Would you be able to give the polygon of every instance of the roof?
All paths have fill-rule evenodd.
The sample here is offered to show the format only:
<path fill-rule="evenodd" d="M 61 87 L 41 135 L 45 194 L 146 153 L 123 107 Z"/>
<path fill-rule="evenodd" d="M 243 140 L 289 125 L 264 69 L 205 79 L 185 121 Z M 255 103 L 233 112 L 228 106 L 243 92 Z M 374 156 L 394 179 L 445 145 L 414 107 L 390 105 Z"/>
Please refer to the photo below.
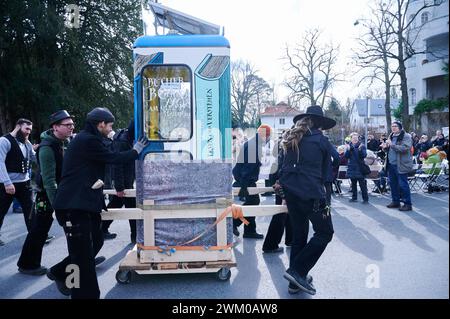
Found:
<path fill-rule="evenodd" d="M 138 38 L 135 42 L 133 46 L 134 48 L 145 47 L 226 47 L 230 47 L 229 41 L 225 37 L 218 35 L 161 35 L 157 36 L 142 36 Z"/>
<path fill-rule="evenodd" d="M 274 106 L 272 106 L 266 107 L 266 108 L 262 114 L 261 112 L 261 116 L 294 116 L 301 113 L 301 112 L 296 109 L 295 109 L 288 105 L 284 102 L 281 102 Z"/>
<path fill-rule="evenodd" d="M 384 116 L 386 115 L 385 110 L 385 99 L 370 99 L 369 102 L 370 107 L 370 111 L 369 112 L 370 116 Z M 358 114 L 358 116 L 365 117 L 366 115 L 366 108 L 367 100 L 365 99 L 356 99 L 354 102 L 354 106 L 356 107 Z M 392 110 L 397 108 L 399 104 L 400 100 L 398 99 L 391 99 L 391 101 L 390 105 Z"/>

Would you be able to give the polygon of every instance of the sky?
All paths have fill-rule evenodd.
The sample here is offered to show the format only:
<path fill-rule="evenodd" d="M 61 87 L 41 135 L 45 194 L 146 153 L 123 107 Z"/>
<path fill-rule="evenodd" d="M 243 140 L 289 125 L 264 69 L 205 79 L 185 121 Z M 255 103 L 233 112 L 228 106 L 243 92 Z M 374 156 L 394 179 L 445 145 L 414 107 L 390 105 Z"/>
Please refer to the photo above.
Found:
<path fill-rule="evenodd" d="M 359 79 L 355 76 L 350 64 L 351 49 L 356 46 L 356 39 L 362 32 L 361 28 L 353 25 L 356 20 L 367 16 L 369 11 L 368 4 L 375 0 L 280 0 L 276 1 L 260 0 L 158 0 L 161 4 L 201 19 L 224 27 L 224 35 L 229 40 L 231 48 L 231 60 L 247 60 L 255 66 L 259 75 L 269 83 L 275 85 L 276 96 L 278 101 L 287 101 L 288 89 L 283 87 L 282 83 L 286 76 L 285 63 L 282 59 L 286 45 L 293 48 L 300 40 L 303 32 L 308 29 L 317 28 L 322 30 L 323 41 L 330 41 L 340 47 L 338 67 L 340 71 L 351 71 L 343 78 L 347 81 L 338 83 L 330 93 L 342 103 L 346 102 L 347 97 L 353 98 L 367 90 L 367 84 L 358 85 Z"/>

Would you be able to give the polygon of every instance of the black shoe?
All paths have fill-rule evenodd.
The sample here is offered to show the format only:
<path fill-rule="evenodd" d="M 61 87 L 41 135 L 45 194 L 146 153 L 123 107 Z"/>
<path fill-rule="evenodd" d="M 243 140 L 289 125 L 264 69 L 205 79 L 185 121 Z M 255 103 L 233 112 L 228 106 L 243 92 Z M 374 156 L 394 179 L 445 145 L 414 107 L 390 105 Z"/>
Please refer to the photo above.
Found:
<path fill-rule="evenodd" d="M 264 235 L 262 234 L 256 233 L 258 232 L 252 233 L 245 233 L 244 231 L 243 238 L 263 239 L 264 237 Z"/>
<path fill-rule="evenodd" d="M 47 237 L 45 241 L 45 244 L 47 244 L 51 242 L 55 237 L 56 236 L 51 235 L 47 236 Z"/>
<path fill-rule="evenodd" d="M 287 280 L 294 285 L 295 285 L 305 292 L 314 295 L 316 292 L 315 288 L 309 283 L 308 283 L 307 279 L 302 277 L 295 271 L 289 268 L 285 273 L 283 276 Z"/>
<path fill-rule="evenodd" d="M 351 198 L 350 200 L 349 198 L 349 202 L 357 202 L 357 199 Z"/>
<path fill-rule="evenodd" d="M 18 270 L 21 273 L 34 276 L 40 276 L 46 274 L 47 270 L 47 268 L 42 266 L 39 267 L 34 269 L 26 269 L 19 267 Z"/>
<path fill-rule="evenodd" d="M 301 289 L 297 286 L 292 283 L 289 283 L 288 290 L 289 293 L 291 294 L 295 294 L 301 291 Z M 311 275 L 307 275 L 307 277 L 306 278 L 308 283 L 315 289 L 312 283 L 313 281 L 313 277 Z"/>
<path fill-rule="evenodd" d="M 400 203 L 396 203 L 392 202 L 385 207 L 389 208 L 400 208 Z"/>
<path fill-rule="evenodd" d="M 104 232 L 103 231 L 104 240 L 108 240 L 116 238 L 117 234 L 116 233 Z"/>
<path fill-rule="evenodd" d="M 107 258 L 103 256 L 99 256 L 95 258 L 95 265 L 97 266 L 104 262 L 106 259 Z"/>
<path fill-rule="evenodd" d="M 238 237 L 240 234 L 237 228 L 238 227 L 233 227 L 233 234 Z"/>
<path fill-rule="evenodd" d="M 412 205 L 408 205 L 407 204 L 403 205 L 403 206 L 399 208 L 399 211 L 411 211 L 412 209 Z"/>
<path fill-rule="evenodd" d="M 60 293 L 66 296 L 70 296 L 71 294 L 71 290 L 66 286 L 64 281 L 62 280 L 57 279 L 55 275 L 51 272 L 51 269 L 48 269 L 46 274 L 49 279 L 55 282 Z"/>
<path fill-rule="evenodd" d="M 367 200 L 363 200 L 363 202 L 361 203 L 365 204 L 369 204 L 369 201 Z"/>
<path fill-rule="evenodd" d="M 0 246 L 4 246 L 5 244 L 1 239 L 0 242 Z"/>
<path fill-rule="evenodd" d="M 263 253 L 280 253 L 284 251 L 284 248 L 282 247 L 277 247 L 279 248 L 271 249 L 263 249 Z"/>
<path fill-rule="evenodd" d="M 20 214 L 22 214 L 23 213 L 22 208 L 18 207 L 20 208 L 13 209 L 13 213 Z"/>

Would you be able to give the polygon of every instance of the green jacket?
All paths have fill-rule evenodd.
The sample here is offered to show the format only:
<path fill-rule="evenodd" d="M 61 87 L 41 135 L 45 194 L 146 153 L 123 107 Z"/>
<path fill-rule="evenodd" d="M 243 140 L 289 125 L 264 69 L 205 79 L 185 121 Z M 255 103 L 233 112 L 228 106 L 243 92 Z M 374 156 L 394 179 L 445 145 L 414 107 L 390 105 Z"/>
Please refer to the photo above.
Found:
<path fill-rule="evenodd" d="M 40 147 L 39 152 L 39 163 L 40 171 L 42 178 L 43 185 L 49 200 L 52 205 L 55 198 L 57 188 L 56 173 L 56 167 L 55 156 L 53 151 L 51 147 L 45 145 Z M 62 147 L 63 155 L 65 151 L 69 142 L 68 140 L 60 140 L 55 137 L 51 128 L 41 134 L 41 141 L 47 140 L 54 143 L 56 142 Z"/>

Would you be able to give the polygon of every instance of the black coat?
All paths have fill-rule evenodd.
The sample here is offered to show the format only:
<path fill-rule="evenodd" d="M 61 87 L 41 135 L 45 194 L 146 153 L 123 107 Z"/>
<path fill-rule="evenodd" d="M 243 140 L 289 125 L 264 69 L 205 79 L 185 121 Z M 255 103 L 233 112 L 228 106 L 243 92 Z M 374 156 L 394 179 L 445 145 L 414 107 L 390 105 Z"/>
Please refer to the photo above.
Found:
<path fill-rule="evenodd" d="M 280 182 L 284 189 L 288 192 L 302 200 L 319 199 L 325 198 L 324 182 L 328 173 L 331 155 L 330 150 L 332 146 L 327 138 L 319 130 L 313 129 L 310 134 L 308 131 L 303 137 L 299 144 L 299 156 L 297 160 L 297 152 L 289 148 L 284 157 L 280 173 Z"/>
<path fill-rule="evenodd" d="M 69 145 L 63 160 L 62 178 L 57 190 L 54 206 L 54 210 L 79 210 L 97 213 L 101 213 L 102 208 L 106 208 L 104 201 L 103 187 L 96 189 L 91 188 L 94 183 L 99 179 L 103 181 L 105 177 L 105 164 L 115 164 L 128 162 L 137 159 L 138 155 L 135 150 L 131 150 L 119 153 L 115 153 L 107 149 L 102 142 L 102 136 L 94 125 L 87 123 L 85 129 L 76 135 Z"/>
<path fill-rule="evenodd" d="M 252 185 L 258 181 L 259 177 L 261 163 L 260 159 L 262 147 L 260 139 L 256 133 L 256 136 L 245 143 L 239 153 L 236 164 L 232 171 L 234 179 L 236 180 L 235 186 L 242 187 L 248 187 L 251 183 Z"/>
<path fill-rule="evenodd" d="M 135 178 L 135 161 L 130 161 L 123 163 L 117 164 L 113 166 L 113 175 L 114 187 L 116 191 L 122 191 L 125 189 L 132 189 Z M 132 149 L 132 138 L 133 137 L 129 136 L 128 129 L 124 129 L 117 132 L 113 139 L 113 148 L 115 152 L 124 152 Z"/>

